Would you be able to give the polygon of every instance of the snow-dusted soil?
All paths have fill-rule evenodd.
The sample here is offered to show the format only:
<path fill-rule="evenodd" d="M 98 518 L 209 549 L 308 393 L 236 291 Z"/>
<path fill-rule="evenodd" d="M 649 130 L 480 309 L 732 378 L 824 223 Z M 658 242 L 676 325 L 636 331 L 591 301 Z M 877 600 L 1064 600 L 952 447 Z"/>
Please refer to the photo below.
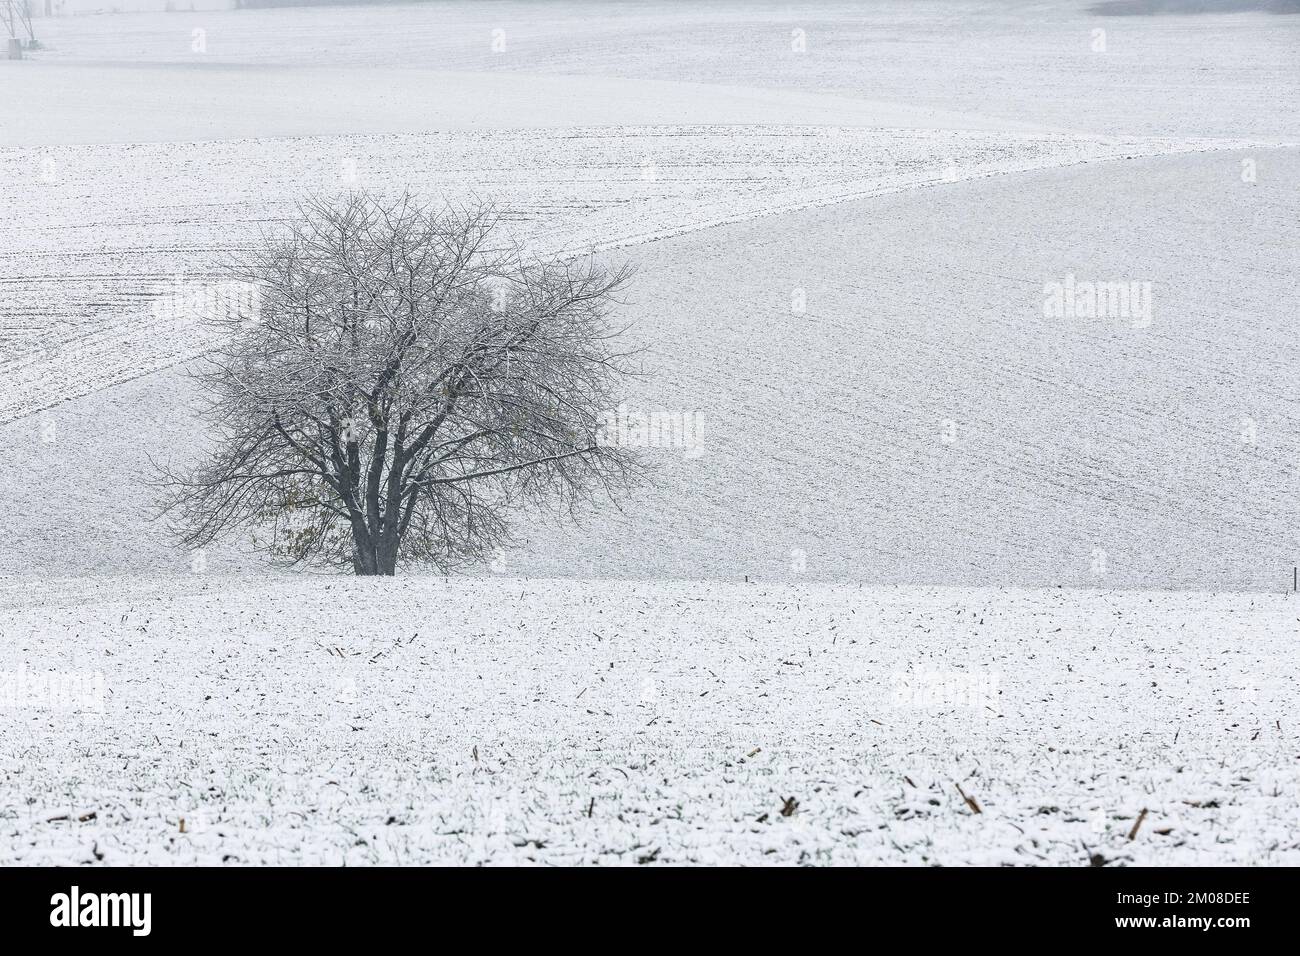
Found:
<path fill-rule="evenodd" d="M 1300 349 L 1291 318 L 1300 308 L 1300 286 L 1289 264 L 1300 237 L 1300 150 L 1202 153 L 1072 167 L 949 184 L 725 225 L 622 250 L 641 267 L 624 317 L 651 352 L 628 397 L 632 409 L 699 412 L 703 425 L 700 448 L 646 448 L 658 475 L 619 515 L 603 510 L 578 528 L 534 528 L 502 561 L 512 575 L 886 583 L 1066 585 L 1280 591 L 1291 586 L 1300 514 L 1300 399 L 1294 387 Z M 176 370 L 154 374 L 0 426 L 0 480 L 9 506 L 0 573 L 46 576 L 175 573 L 190 563 L 151 523 L 148 456 L 191 462 L 201 451 L 189 384 Z M 1042 283 L 1065 276 L 1153 280 L 1153 316 L 1149 329 L 1118 319 L 1046 319 Z M 209 551 L 209 566 L 222 572 L 263 568 L 234 548 Z M 1257 162 L 1258 182 L 1241 182 L 1241 161 Z M 795 289 L 805 291 L 805 312 L 791 312 Z"/>
<path fill-rule="evenodd" d="M 172 580 L 12 582 L 4 586 L 0 673 L 83 678 L 76 699 L 36 694 L 0 712 L 0 860 L 13 863 L 394 863 L 449 862 L 1063 864 L 1300 864 L 1295 808 L 1300 774 L 1295 656 L 1300 606 L 1293 597 L 1090 591 L 870 589 L 834 586 L 416 579 L 377 582 L 316 578 L 272 584 L 197 576 Z"/>
<path fill-rule="evenodd" d="M 0 203 L 26 210 L 0 233 L 4 296 L 0 306 L 0 422 L 196 356 L 208 347 L 194 306 L 160 315 L 150 309 L 168 296 L 182 302 L 205 283 L 221 282 L 220 265 L 229 252 L 257 239 L 258 231 L 293 213 L 293 204 L 305 195 L 360 187 L 393 194 L 405 188 L 459 202 L 477 195 L 496 203 L 513 234 L 539 252 L 571 254 L 643 243 L 694 230 L 916 188 L 1080 163 L 1209 150 L 1264 148 L 1264 144 L 1223 141 L 1109 138 L 979 131 L 774 127 L 619 127 L 363 137 L 351 136 L 209 142 L 21 148 L 0 151 Z"/>
<path fill-rule="evenodd" d="M 150 312 L 176 278 L 204 280 L 225 251 L 283 215 L 297 194 L 354 185 L 497 198 L 518 233 L 544 250 L 598 246 L 641 267 L 625 316 L 648 353 L 649 376 L 630 386 L 633 411 L 700 416 L 703 447 L 648 449 L 661 471 L 623 515 L 595 514 L 581 529 L 539 530 L 497 564 L 518 575 L 1106 586 L 1278 590 L 1290 584 L 1300 509 L 1295 268 L 1300 150 L 1262 147 L 1296 140 L 1295 18 L 1262 14 L 1105 18 L 1069 3 L 994 5 L 810 4 L 794 8 L 810 41 L 805 55 L 790 51 L 788 6 L 639 4 L 610 15 L 583 3 L 408 6 L 74 18 L 44 22 L 49 48 L 32 60 L 0 63 L 7 98 L 0 112 L 0 197 L 19 213 L 0 222 L 0 476 L 8 504 L 0 573 L 31 575 L 170 573 L 189 564 L 149 521 L 148 456 L 192 461 L 200 443 L 178 368 L 204 347 L 192 325 Z M 1043 316 L 1043 286 L 1064 279 L 1152 283 L 1152 323 Z M 221 571 L 261 569 L 235 542 L 206 556 Z M 491 29 L 506 29 L 507 52 L 490 52 Z M 1107 53 L 1088 49 L 1094 28 L 1107 29 Z M 192 29 L 206 29 L 206 53 L 191 53 Z"/>
<path fill-rule="evenodd" d="M 200 64 L 110 64 L 32 60 L 11 66 L 0 60 L 0 80 L 7 92 L 6 112 L 0 112 L 0 143 L 24 146 L 218 140 L 281 137 L 400 134 L 461 131 L 633 125 L 775 125 L 1062 132 L 1046 124 L 827 93 L 650 78 L 461 71 L 393 67 L 384 62 L 361 68 L 244 66 L 238 69 L 202 69 Z"/>
<path fill-rule="evenodd" d="M 1300 194 L 1300 141 L 1299 18 L 1262 14 L 1108 17 L 1081 3 L 645 3 L 609 9 L 573 0 L 124 16 L 41 21 L 46 50 L 0 69 L 0 288 L 0 474 L 6 526 L 0 577 L 0 863 L 830 862 L 1068 864 L 1300 864 L 1296 659 L 1300 598 L 1288 596 L 1300 513 L 1295 260 Z M 455 198 L 483 192 L 533 248 L 631 257 L 642 267 L 626 315 L 654 373 L 632 385 L 633 408 L 702 417 L 702 445 L 648 449 L 658 477 L 617 516 L 597 512 L 579 529 L 540 526 L 476 580 L 218 575 L 265 568 L 236 542 L 196 557 L 178 552 L 150 519 L 149 456 L 191 461 L 201 446 L 181 369 L 205 344 L 191 323 L 150 306 L 283 215 L 304 191 L 406 186 Z M 1068 274 L 1083 280 L 1152 282 L 1152 322 L 1045 317 L 1043 284 Z M 892 582 L 1023 586 L 888 588 Z"/>
<path fill-rule="evenodd" d="M 481 4 L 444 2 L 298 10 L 290 9 L 128 15 L 109 33 L 95 17 L 72 17 L 39 24 L 50 49 L 37 56 L 50 65 L 155 63 L 214 73 L 233 64 L 256 66 L 270 97 L 292 82 L 292 71 L 324 66 L 368 71 L 377 66 L 506 74 L 670 80 L 827 93 L 1099 133 L 1223 136 L 1294 136 L 1300 129 L 1300 18 L 1256 10 L 1205 15 L 1206 3 L 1163 4 L 1166 16 L 1107 16 L 1103 9 L 1126 6 L 1077 0 L 946 0 L 918 3 L 913 0 L 811 0 L 715 0 L 687 5 L 667 0 L 612 5 L 596 0 L 537 3 L 525 0 Z M 159 88 L 188 87 L 184 76 L 157 71 Z M 194 52 L 194 30 L 203 30 L 203 53 Z M 1105 52 L 1094 50 L 1098 30 L 1105 32 Z M 802 53 L 796 50 L 794 30 L 802 31 Z"/>

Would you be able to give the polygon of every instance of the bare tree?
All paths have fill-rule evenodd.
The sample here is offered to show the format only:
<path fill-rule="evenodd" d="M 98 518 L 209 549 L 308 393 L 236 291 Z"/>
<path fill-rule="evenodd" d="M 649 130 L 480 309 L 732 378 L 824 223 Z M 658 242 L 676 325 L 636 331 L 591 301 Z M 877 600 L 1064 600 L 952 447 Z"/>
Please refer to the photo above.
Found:
<path fill-rule="evenodd" d="M 510 510 L 525 504 L 571 513 L 600 493 L 616 496 L 636 478 L 639 466 L 628 450 L 599 443 L 600 425 L 631 368 L 606 320 L 630 273 L 606 271 L 593 261 L 536 260 L 497 240 L 495 215 L 487 208 L 433 208 L 407 194 L 392 202 L 357 192 L 340 200 L 309 200 L 286 233 L 269 237 L 235 264 L 236 275 L 258 291 L 256 306 L 219 318 L 221 343 L 200 375 L 207 388 L 215 448 L 203 463 L 188 472 L 164 471 L 168 513 L 185 546 L 197 549 L 239 528 L 251 528 L 260 547 L 294 561 L 349 567 L 358 575 L 392 575 L 399 562 L 429 562 L 441 569 L 482 559 L 508 542 Z"/>

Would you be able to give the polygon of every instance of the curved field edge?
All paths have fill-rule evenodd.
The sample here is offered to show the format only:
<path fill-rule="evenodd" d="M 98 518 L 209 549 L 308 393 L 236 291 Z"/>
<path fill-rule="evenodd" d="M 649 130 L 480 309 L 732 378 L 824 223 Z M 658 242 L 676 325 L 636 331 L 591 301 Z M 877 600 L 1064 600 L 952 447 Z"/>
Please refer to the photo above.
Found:
<path fill-rule="evenodd" d="M 699 449 L 647 448 L 660 479 L 615 513 L 600 509 L 576 529 L 520 515 L 520 545 L 503 558 L 504 574 L 552 577 L 1007 584 L 1277 591 L 1291 587 L 1300 406 L 1291 387 L 1297 347 L 1290 322 L 1300 291 L 1287 263 L 1297 237 L 1296 150 L 1256 151 L 1258 182 L 1241 181 L 1241 153 L 1208 153 L 1041 171 L 840 204 L 699 231 L 639 247 L 637 290 L 625 313 L 652 374 L 630 383 L 631 410 L 695 413 L 704 424 Z M 192 561 L 151 521 L 148 454 L 182 464 L 203 453 L 193 385 L 179 369 L 155 373 L 0 427 L 0 481 L 9 489 L 11 534 L 0 570 L 23 575 L 150 574 L 186 569 Z M 1143 330 L 1124 320 L 1046 319 L 1043 282 L 1069 274 L 1087 279 L 1153 279 L 1153 322 Z M 235 540 L 205 555 L 212 570 L 265 572 L 265 563 Z M 792 313 L 793 289 L 805 290 L 806 311 Z"/>
<path fill-rule="evenodd" d="M 799 127 L 628 127 L 493 133 L 247 140 L 203 143 L 20 148 L 0 152 L 0 169 L 13 190 L 26 190 L 34 176 L 39 182 L 31 214 L 0 233 L 0 260 L 10 265 L 0 317 L 0 423 L 200 355 L 208 345 L 196 316 L 171 309 L 161 316 L 151 307 L 181 286 L 213 282 L 214 262 L 290 212 L 292 200 L 305 192 L 364 187 L 390 191 L 411 183 L 452 199 L 479 194 L 500 204 L 510 230 L 538 251 L 571 255 L 616 250 L 711 228 L 910 190 L 1069 165 L 1206 151 L 1267 148 L 1256 141 L 1085 138 L 1072 135 Z M 85 209 L 86 195 L 101 196 L 94 211 Z"/>

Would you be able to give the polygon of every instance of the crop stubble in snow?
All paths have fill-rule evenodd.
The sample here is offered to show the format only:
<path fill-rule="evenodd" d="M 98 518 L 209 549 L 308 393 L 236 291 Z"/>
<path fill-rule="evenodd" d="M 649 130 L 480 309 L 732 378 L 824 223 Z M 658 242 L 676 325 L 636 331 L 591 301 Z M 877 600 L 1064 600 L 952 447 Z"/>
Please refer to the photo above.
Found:
<path fill-rule="evenodd" d="M 154 571 L 187 563 L 143 528 L 143 492 L 132 487 L 144 447 L 193 450 L 183 391 L 167 373 L 123 383 L 201 352 L 197 331 L 152 320 L 148 307 L 175 274 L 204 280 L 214 257 L 287 212 L 286 195 L 350 185 L 492 195 L 524 238 L 543 251 L 648 242 L 646 304 L 633 304 L 665 368 L 638 400 L 706 412 L 706 455 L 670 462 L 664 487 L 612 520 L 508 556 L 509 573 L 714 577 L 1066 581 L 1270 588 L 1289 575 L 1295 465 L 1294 310 L 1294 159 L 1261 147 L 1295 137 L 1294 17 L 1100 18 L 1073 4 L 989 8 L 959 3 L 895 5 L 644 7 L 608 28 L 583 4 L 404 7 L 202 14 L 211 53 L 197 59 L 174 16 L 131 16 L 107 46 L 90 18 L 49 21 L 50 49 L 4 68 L 26 119 L 0 118 L 11 143 L 262 136 L 222 142 L 20 147 L 0 150 L 0 200 L 23 211 L 0 226 L 0 417 L 11 532 L 0 598 L 0 672 L 102 674 L 104 715 L 0 707 L 0 860 L 24 862 L 519 862 L 1296 863 L 1295 597 L 1048 590 L 868 589 L 845 585 L 416 580 L 397 582 L 212 578 L 46 581 L 50 567 Z M 1157 322 L 1147 334 L 1034 322 L 1042 280 L 1070 270 L 1098 279 L 1158 278 Z M 771 218 L 957 179 L 1246 144 L 1190 136 L 1253 136 L 1262 178 L 1247 191 L 1232 152 L 1031 175 Z M 302 122 L 281 115 L 326 70 L 383 56 L 384 71 L 344 68 Z M 672 119 L 803 125 L 657 126 L 662 99 L 701 105 Z M 1013 132 L 1012 122 L 1150 137 L 1125 139 Z M 808 33 L 808 56 L 788 51 L 792 15 Z M 620 106 L 559 103 L 580 87 Z M 1090 577 L 1088 555 L 1103 544 L 1111 574 Z M 457 93 L 471 102 L 419 112 L 421 101 Z M 505 26 L 510 55 L 490 54 L 485 36 Z M 1243 414 L 1259 424 L 1258 446 L 1236 440 Z M 962 440 L 940 445 L 936 425 L 952 416 Z M 787 314 L 794 286 L 809 292 L 807 315 Z M 1109 30 L 1108 54 L 1087 51 L 1093 28 Z M 769 86 L 672 89 L 670 80 Z M 155 118 L 181 99 L 192 114 Z"/>
<path fill-rule="evenodd" d="M 67 580 L 6 588 L 0 672 L 102 672 L 107 693 L 103 716 L 32 706 L 1 709 L 0 857 L 20 863 L 342 862 L 746 862 L 1067 863 L 1295 863 L 1300 860 L 1293 814 L 1300 755 L 1292 721 L 1298 688 L 1290 662 L 1300 611 L 1293 597 L 1119 592 L 586 582 L 308 579 L 271 585 L 202 576 L 130 584 Z M 1126 836 L 1143 808 L 1149 814 L 1135 841 Z M 982 808 L 973 814 L 957 785 Z"/>

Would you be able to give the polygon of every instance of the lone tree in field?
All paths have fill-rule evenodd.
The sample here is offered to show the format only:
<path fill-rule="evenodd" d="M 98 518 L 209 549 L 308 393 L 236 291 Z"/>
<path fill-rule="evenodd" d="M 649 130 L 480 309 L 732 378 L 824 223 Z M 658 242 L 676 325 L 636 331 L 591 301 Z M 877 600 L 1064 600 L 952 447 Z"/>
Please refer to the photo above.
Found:
<path fill-rule="evenodd" d="M 239 528 L 251 529 L 260 547 L 291 561 L 349 567 L 358 575 L 393 575 L 399 562 L 428 562 L 442 569 L 484 558 L 508 540 L 508 514 L 519 505 L 541 505 L 570 512 L 601 493 L 615 495 L 635 477 L 637 463 L 625 449 L 598 443 L 597 434 L 629 367 L 606 320 L 628 271 L 607 272 L 591 261 L 529 261 L 494 235 L 495 218 L 486 208 L 433 208 L 407 195 L 389 203 L 365 193 L 305 203 L 288 233 L 266 239 L 235 266 L 236 274 L 257 289 L 257 308 L 225 319 L 211 367 L 200 374 L 207 386 L 216 448 L 190 472 L 166 474 L 169 513 L 186 547 L 199 548 Z"/>

